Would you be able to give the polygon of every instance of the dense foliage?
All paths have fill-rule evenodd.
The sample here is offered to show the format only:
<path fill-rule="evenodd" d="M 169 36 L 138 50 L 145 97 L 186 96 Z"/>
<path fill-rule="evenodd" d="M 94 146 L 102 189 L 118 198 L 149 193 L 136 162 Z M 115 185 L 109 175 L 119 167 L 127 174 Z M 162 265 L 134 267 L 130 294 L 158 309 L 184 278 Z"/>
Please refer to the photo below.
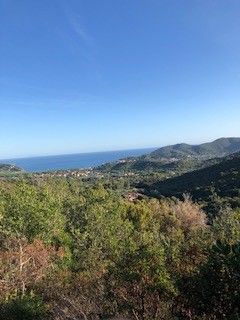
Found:
<path fill-rule="evenodd" d="M 218 163 L 208 167 L 198 170 L 170 179 L 163 181 L 158 181 L 155 183 L 140 183 L 138 186 L 145 189 L 145 191 L 148 195 L 161 196 L 172 196 L 180 198 L 186 193 L 191 195 L 195 201 L 207 202 L 208 209 L 214 211 L 215 214 L 219 209 L 216 203 L 220 200 L 227 205 L 229 204 L 233 207 L 240 207 L 240 153 L 236 153 L 223 159 Z M 215 205 L 215 210 L 213 207 Z"/>
<path fill-rule="evenodd" d="M 182 200 L 170 200 L 144 199 L 140 201 L 130 202 L 124 199 L 116 186 L 107 181 L 103 183 L 84 183 L 77 179 L 61 179 L 51 178 L 6 182 L 1 182 L 0 190 L 0 319 L 47 319 L 51 320 L 84 319 L 166 319 L 237 319 L 240 315 L 239 305 L 240 291 L 239 275 L 240 261 L 240 211 L 223 208 L 220 213 L 209 225 L 209 220 L 201 208 L 186 197 Z"/>

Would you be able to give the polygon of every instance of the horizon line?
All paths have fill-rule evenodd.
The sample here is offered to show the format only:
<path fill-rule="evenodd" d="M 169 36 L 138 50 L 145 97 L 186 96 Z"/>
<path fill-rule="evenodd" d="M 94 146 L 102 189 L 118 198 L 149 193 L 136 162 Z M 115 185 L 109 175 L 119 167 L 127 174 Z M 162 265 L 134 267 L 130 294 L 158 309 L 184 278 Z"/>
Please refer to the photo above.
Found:
<path fill-rule="evenodd" d="M 49 157 L 65 156 L 74 155 L 87 154 L 102 153 L 115 152 L 126 151 L 133 150 L 131 151 L 138 150 L 148 150 L 153 149 L 151 150 L 156 150 L 163 147 L 171 146 L 179 144 L 188 144 L 194 146 L 203 144 L 207 143 L 211 143 L 222 139 L 229 139 L 240 138 L 236 136 L 232 136 L 226 137 L 222 136 L 222 137 L 209 140 L 205 142 L 197 143 L 191 143 L 181 142 L 168 144 L 160 146 L 144 147 L 128 148 L 124 148 L 108 150 L 91 151 L 79 152 L 62 153 L 52 154 L 38 155 L 20 156 L 8 157 L 0 158 L 0 162 L 4 161 L 8 161 L 24 159 L 40 158 Z"/>
<path fill-rule="evenodd" d="M 79 152 L 56 154 L 37 155 L 28 156 L 24 156 L 9 158 L 1 158 L 0 161 L 16 160 L 25 159 L 39 158 L 52 157 L 64 156 L 79 155 L 89 154 L 102 153 L 116 152 L 125 151 L 144 150 L 154 150 L 160 147 L 140 147 L 138 148 L 119 149 L 111 150 L 96 151 L 84 152 Z"/>

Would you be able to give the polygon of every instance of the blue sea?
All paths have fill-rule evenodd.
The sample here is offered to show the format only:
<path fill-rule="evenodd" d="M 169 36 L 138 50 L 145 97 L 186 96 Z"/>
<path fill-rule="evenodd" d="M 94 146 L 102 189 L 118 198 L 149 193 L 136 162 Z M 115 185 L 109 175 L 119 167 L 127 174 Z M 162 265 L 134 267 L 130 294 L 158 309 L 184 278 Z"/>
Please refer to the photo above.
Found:
<path fill-rule="evenodd" d="M 13 164 L 23 169 L 28 172 L 41 172 L 57 170 L 68 169 L 77 169 L 92 168 L 103 164 L 108 162 L 112 162 L 117 160 L 131 156 L 138 156 L 149 153 L 155 149 L 153 148 L 146 149 L 125 150 L 117 151 L 100 152 L 88 153 L 84 153 L 63 155 L 35 157 L 4 160 L 0 160 L 0 163 Z"/>

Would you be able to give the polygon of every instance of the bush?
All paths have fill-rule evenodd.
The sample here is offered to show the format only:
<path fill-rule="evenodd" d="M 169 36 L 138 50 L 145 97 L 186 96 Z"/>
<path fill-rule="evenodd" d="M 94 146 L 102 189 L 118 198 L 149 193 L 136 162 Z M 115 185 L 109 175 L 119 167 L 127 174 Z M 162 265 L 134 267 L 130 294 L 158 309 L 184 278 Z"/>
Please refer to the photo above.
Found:
<path fill-rule="evenodd" d="M 0 320 L 41 320 L 46 319 L 47 311 L 47 309 L 45 305 L 40 297 L 35 295 L 26 295 L 26 296 L 13 299 L 8 302 L 5 303 L 0 306 Z"/>

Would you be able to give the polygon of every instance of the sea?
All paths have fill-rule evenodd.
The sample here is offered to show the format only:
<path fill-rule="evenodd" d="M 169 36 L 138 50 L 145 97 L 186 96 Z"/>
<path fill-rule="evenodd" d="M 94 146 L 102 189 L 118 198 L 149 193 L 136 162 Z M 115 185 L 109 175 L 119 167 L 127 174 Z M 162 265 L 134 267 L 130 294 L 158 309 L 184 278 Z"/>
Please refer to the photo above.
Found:
<path fill-rule="evenodd" d="M 64 155 L 44 156 L 25 158 L 14 159 L 0 160 L 0 163 L 11 164 L 15 165 L 19 167 L 28 172 L 42 172 L 58 170 L 76 169 L 80 169 L 93 168 L 106 163 L 116 161 L 128 157 L 136 156 L 140 156 L 151 152 L 157 148 L 146 148 L 144 149 L 140 149 L 124 150 L 116 151 L 98 152 L 90 153 L 68 154 Z"/>

